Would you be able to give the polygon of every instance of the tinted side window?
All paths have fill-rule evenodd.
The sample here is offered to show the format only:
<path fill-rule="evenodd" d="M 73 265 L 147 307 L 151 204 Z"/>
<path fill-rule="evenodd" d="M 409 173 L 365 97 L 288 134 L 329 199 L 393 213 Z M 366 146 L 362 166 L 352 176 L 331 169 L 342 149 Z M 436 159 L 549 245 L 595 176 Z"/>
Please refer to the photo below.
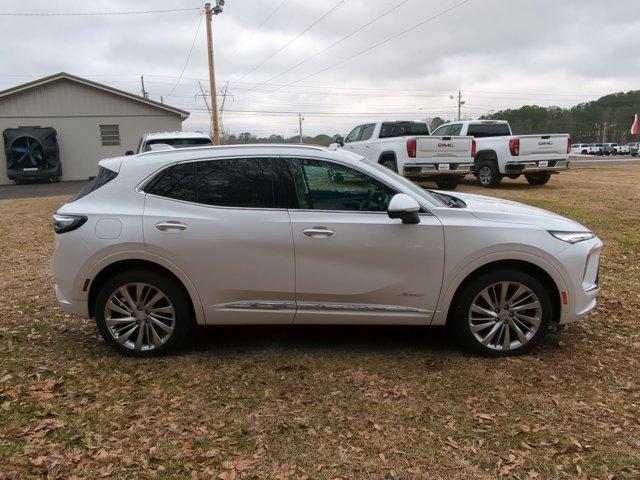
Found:
<path fill-rule="evenodd" d="M 272 160 L 268 158 L 248 158 L 244 159 L 227 159 L 196 162 L 197 171 L 196 194 L 199 203 L 217 206 L 260 208 L 271 208 L 275 207 L 274 196 L 274 182 Z"/>
<path fill-rule="evenodd" d="M 382 212 L 386 211 L 390 200 L 396 192 L 392 189 L 369 176 L 345 166 L 317 160 L 303 159 L 293 159 L 289 161 L 295 185 L 298 202 L 298 208 L 305 209 L 343 211 L 355 211 Z"/>
<path fill-rule="evenodd" d="M 511 135 L 508 124 L 469 124 L 467 134 L 468 135 L 478 138 L 482 138 L 500 136 L 507 136 Z"/>
<path fill-rule="evenodd" d="M 194 202 L 196 201 L 195 178 L 195 163 L 183 163 L 171 167 L 163 172 L 145 189 L 146 193 L 174 199 Z"/>
<path fill-rule="evenodd" d="M 375 124 L 367 124 L 369 125 L 365 125 L 362 131 L 360 138 L 361 141 L 369 140 L 372 136 L 375 128 Z"/>
<path fill-rule="evenodd" d="M 432 135 L 437 136 L 444 136 L 449 135 L 450 129 L 451 129 L 451 125 L 443 125 L 435 130 Z"/>
<path fill-rule="evenodd" d="M 381 127 L 379 138 L 389 138 L 416 135 L 429 135 L 429 130 L 427 124 L 422 122 L 400 121 L 396 122 L 384 122 Z"/>
<path fill-rule="evenodd" d="M 449 133 L 449 135 L 455 136 L 456 135 L 460 135 L 462 128 L 462 124 L 452 124 Z"/>
<path fill-rule="evenodd" d="M 351 142 L 358 141 L 360 137 L 363 126 L 361 125 L 356 127 L 348 134 L 344 141 L 347 142 Z"/>

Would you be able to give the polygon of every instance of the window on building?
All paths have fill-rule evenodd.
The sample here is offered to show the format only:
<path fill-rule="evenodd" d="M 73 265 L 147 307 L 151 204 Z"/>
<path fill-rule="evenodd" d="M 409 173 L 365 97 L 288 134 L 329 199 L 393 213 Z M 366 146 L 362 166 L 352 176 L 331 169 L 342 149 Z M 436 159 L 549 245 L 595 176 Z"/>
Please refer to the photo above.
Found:
<path fill-rule="evenodd" d="M 102 146 L 121 146 L 120 138 L 119 125 L 100 125 L 100 137 Z"/>

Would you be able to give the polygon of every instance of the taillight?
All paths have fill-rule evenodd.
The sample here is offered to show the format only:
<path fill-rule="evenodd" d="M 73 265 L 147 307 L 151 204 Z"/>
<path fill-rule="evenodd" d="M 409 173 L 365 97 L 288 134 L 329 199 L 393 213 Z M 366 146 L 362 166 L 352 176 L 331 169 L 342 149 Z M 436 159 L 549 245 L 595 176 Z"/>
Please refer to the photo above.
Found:
<path fill-rule="evenodd" d="M 475 139 L 476 138 L 472 139 L 471 153 L 471 157 L 475 157 L 476 156 L 477 148 L 477 143 Z"/>
<path fill-rule="evenodd" d="M 53 216 L 53 225 L 55 233 L 59 234 L 71 231 L 76 229 L 82 225 L 87 221 L 87 217 L 79 215 L 64 215 L 55 213 Z"/>
<path fill-rule="evenodd" d="M 567 140 L 567 154 L 571 153 L 571 139 L 570 136 Z"/>
<path fill-rule="evenodd" d="M 407 142 L 406 146 L 407 150 L 407 153 L 410 158 L 414 158 L 416 157 L 417 143 L 416 139 L 408 139 Z"/>
<path fill-rule="evenodd" d="M 519 156 L 520 150 L 520 141 L 518 138 L 514 138 L 509 140 L 509 149 L 512 156 Z"/>

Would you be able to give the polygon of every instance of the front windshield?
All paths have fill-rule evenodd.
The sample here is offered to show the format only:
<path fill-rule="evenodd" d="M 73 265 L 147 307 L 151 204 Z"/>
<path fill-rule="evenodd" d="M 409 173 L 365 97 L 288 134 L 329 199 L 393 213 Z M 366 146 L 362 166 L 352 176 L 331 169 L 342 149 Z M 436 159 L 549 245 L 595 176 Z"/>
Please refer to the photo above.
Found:
<path fill-rule="evenodd" d="M 421 198 L 426 200 L 429 203 L 436 206 L 446 206 L 446 204 L 438 197 L 425 190 L 413 182 L 403 177 L 390 169 L 375 162 L 373 162 L 367 159 L 363 159 L 362 162 L 392 178 L 405 186 Z"/>

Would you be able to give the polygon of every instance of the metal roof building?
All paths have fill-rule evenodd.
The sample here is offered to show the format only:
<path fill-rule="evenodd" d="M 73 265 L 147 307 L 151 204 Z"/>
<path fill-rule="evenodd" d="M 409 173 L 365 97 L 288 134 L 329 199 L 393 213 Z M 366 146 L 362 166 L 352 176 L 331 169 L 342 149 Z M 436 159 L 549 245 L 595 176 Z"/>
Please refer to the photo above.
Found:
<path fill-rule="evenodd" d="M 23 127 L 26 136 L 30 127 L 52 127 L 56 132 L 63 180 L 75 180 L 86 179 L 96 174 L 98 161 L 104 158 L 122 155 L 128 150 L 136 150 L 138 142 L 145 132 L 182 130 L 182 122 L 189 116 L 189 112 L 76 76 L 62 72 L 57 74 L 17 86 L 0 92 L 0 133 L 11 131 L 11 145 L 5 144 L 9 137 L 3 135 L 3 150 L 5 154 L 0 160 L 0 184 L 11 183 L 6 171 L 9 164 L 12 172 L 16 169 L 34 170 L 26 160 L 18 162 L 7 157 L 11 154 L 20 157 L 34 144 L 27 139 L 26 145 L 11 147 L 22 130 L 14 130 Z"/>

